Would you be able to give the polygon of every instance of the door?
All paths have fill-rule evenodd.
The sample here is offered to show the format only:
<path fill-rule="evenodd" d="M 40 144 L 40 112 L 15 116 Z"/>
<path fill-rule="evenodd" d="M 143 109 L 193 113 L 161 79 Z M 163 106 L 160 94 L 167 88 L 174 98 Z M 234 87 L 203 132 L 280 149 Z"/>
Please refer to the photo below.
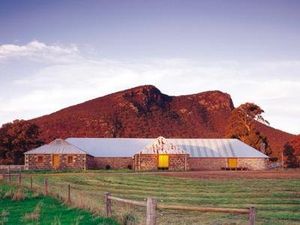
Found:
<path fill-rule="evenodd" d="M 52 155 L 52 165 L 54 169 L 55 169 L 59 168 L 60 164 L 60 159 L 59 155 Z"/>
<path fill-rule="evenodd" d="M 228 167 L 231 168 L 237 168 L 237 158 L 228 158 Z"/>
<path fill-rule="evenodd" d="M 164 155 L 160 154 L 158 160 L 158 168 L 163 169 L 168 169 L 169 165 L 169 155 Z"/>

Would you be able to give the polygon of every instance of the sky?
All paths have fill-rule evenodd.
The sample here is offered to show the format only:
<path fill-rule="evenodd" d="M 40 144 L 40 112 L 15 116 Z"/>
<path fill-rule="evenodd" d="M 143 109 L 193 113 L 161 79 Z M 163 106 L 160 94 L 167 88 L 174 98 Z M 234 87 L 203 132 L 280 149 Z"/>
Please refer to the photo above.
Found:
<path fill-rule="evenodd" d="M 151 83 L 168 95 L 183 95 L 197 93 L 209 90 L 220 90 L 230 94 L 235 106 L 248 102 L 254 102 L 265 110 L 264 116 L 273 127 L 295 134 L 300 134 L 300 1 L 294 0 L 206 0 L 84 0 L 54 0 L 48 1 L 28 0 L 24 1 L 10 0 L 0 0 L 0 124 L 19 119 L 28 119 L 51 113 L 65 107 L 120 90 Z"/>

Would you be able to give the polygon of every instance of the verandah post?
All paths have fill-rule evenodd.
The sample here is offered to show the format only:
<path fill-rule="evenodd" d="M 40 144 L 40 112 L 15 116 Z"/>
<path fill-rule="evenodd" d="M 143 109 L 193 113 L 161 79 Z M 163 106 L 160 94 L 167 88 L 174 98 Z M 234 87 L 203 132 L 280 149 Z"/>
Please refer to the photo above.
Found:
<path fill-rule="evenodd" d="M 148 197 L 147 200 L 146 218 L 146 225 L 156 225 L 156 213 L 157 203 L 156 199 Z"/>
<path fill-rule="evenodd" d="M 249 210 L 249 225 L 255 225 L 256 214 L 256 210 L 255 207 L 250 207 Z"/>
<path fill-rule="evenodd" d="M 112 207 L 111 203 L 111 199 L 109 198 L 111 195 L 111 193 L 107 192 L 104 194 L 104 196 L 105 212 L 107 217 L 111 217 L 112 216 L 112 212 L 111 205 Z"/>

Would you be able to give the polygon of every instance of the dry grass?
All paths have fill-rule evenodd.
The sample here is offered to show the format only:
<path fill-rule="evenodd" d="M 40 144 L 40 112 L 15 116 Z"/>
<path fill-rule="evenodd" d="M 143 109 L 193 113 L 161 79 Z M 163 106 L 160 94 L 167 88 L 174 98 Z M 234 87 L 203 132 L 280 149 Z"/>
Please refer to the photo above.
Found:
<path fill-rule="evenodd" d="M 41 202 L 39 202 L 36 206 L 34 210 L 30 213 L 26 213 L 23 218 L 24 221 L 35 221 L 35 222 L 39 221 L 40 217 L 41 210 L 43 203 Z"/>
<path fill-rule="evenodd" d="M 118 197 L 141 201 L 145 201 L 147 196 L 155 196 L 159 203 L 212 207 L 237 208 L 245 208 L 250 206 L 254 206 L 258 209 L 257 220 L 257 224 L 263 225 L 267 224 L 278 225 L 294 225 L 299 224 L 300 219 L 299 202 L 299 191 L 300 183 L 298 179 L 244 179 L 240 178 L 234 179 L 188 179 L 166 176 L 150 173 L 118 173 L 96 172 L 92 173 L 38 174 L 34 175 L 34 185 L 36 189 L 43 190 L 43 180 L 46 175 L 49 179 L 49 189 L 50 193 L 57 196 L 61 199 L 66 200 L 67 194 L 67 185 L 71 183 L 71 205 L 80 208 L 86 209 L 98 215 L 104 216 L 104 193 L 108 191 L 113 195 Z M 195 224 L 247 224 L 247 215 L 238 215 L 215 213 L 201 213 L 165 210 L 161 210 L 158 215 L 159 224 Z M 113 204 L 113 218 L 116 218 L 120 224 L 133 224 L 137 225 L 144 224 L 145 216 L 145 208 L 133 209 L 125 205 L 121 205 Z M 236 172 L 237 175 L 244 175 L 245 173 Z"/>
<path fill-rule="evenodd" d="M 8 221 L 9 211 L 8 211 L 4 209 L 0 212 L 0 225 L 5 225 Z"/>
<path fill-rule="evenodd" d="M 4 198 L 9 198 L 14 201 L 21 201 L 25 199 L 26 197 L 23 189 L 22 188 L 18 188 L 16 189 L 12 189 L 8 191 L 4 194 Z"/>

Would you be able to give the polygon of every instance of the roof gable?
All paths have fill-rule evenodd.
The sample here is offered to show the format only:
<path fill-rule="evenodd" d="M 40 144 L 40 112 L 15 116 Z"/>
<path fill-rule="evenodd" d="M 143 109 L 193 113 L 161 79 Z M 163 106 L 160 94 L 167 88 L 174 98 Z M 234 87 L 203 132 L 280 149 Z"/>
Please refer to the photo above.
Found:
<path fill-rule="evenodd" d="M 178 146 L 169 141 L 163 137 L 159 137 L 156 139 L 151 143 L 143 148 L 139 153 L 140 154 L 188 154 Z"/>

